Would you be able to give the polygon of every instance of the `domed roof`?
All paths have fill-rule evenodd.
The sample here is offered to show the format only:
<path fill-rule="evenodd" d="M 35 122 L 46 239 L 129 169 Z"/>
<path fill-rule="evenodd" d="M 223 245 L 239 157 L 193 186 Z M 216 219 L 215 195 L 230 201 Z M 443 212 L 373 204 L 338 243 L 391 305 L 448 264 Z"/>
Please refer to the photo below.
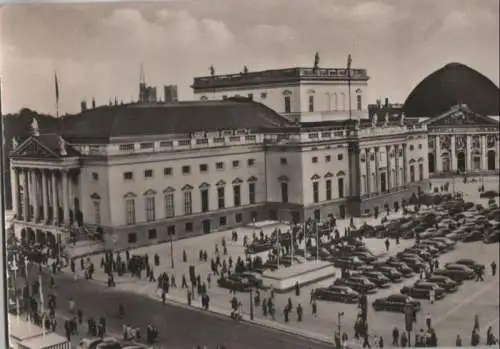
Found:
<path fill-rule="evenodd" d="M 468 66 L 458 63 L 450 63 L 441 68 L 429 75 L 416 86 L 405 101 L 403 109 L 408 117 L 433 117 L 442 114 L 458 103 L 463 103 L 469 106 L 470 109 L 479 114 L 487 116 L 499 115 L 499 89 L 493 82 L 483 75 Z"/>

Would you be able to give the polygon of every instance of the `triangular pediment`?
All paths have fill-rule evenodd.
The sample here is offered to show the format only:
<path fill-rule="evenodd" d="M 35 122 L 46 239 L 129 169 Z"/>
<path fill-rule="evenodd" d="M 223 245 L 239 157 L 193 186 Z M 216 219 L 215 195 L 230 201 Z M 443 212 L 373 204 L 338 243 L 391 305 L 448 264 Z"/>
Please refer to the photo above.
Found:
<path fill-rule="evenodd" d="M 51 159 L 61 159 L 61 156 L 45 146 L 34 137 L 30 137 L 17 146 L 12 153 L 10 157 L 19 158 L 28 158 Z"/>
<path fill-rule="evenodd" d="M 431 118 L 423 122 L 429 126 L 464 126 L 487 125 L 498 125 L 498 123 L 490 117 L 481 115 L 473 112 L 465 105 L 460 105 L 452 108 L 448 111 L 441 115 L 434 118 Z"/>

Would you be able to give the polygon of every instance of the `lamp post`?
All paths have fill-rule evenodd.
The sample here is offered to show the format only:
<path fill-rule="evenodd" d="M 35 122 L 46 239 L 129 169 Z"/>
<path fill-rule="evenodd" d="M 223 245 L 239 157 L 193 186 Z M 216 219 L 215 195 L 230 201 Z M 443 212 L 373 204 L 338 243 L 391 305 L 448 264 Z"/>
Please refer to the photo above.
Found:
<path fill-rule="evenodd" d="M 253 289 L 251 289 L 250 292 L 249 296 L 250 298 L 250 320 L 254 321 L 254 315 L 253 298 Z"/>

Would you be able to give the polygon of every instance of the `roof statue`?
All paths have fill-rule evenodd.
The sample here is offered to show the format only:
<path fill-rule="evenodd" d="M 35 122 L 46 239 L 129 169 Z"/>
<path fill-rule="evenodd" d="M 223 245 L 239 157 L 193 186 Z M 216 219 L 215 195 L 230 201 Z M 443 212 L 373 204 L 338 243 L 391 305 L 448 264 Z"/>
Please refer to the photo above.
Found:
<path fill-rule="evenodd" d="M 248 72 L 248 68 L 245 64 L 243 71 L 244 74 L 247 74 Z"/>
<path fill-rule="evenodd" d="M 320 57 L 318 52 L 315 53 L 314 64 L 314 69 L 318 69 L 319 67 Z"/>
<path fill-rule="evenodd" d="M 34 136 L 39 136 L 39 128 L 38 121 L 33 117 L 31 125 L 31 129 Z"/>
<path fill-rule="evenodd" d="M 388 126 L 389 122 L 389 112 L 386 112 L 385 116 L 384 125 L 386 127 Z"/>
<path fill-rule="evenodd" d="M 377 113 L 374 113 L 373 117 L 372 118 L 372 127 L 376 127 L 378 121 L 378 117 Z"/>
<path fill-rule="evenodd" d="M 60 155 L 65 156 L 67 155 L 65 144 L 63 139 L 61 138 L 63 137 L 59 137 L 59 145 Z"/>
<path fill-rule="evenodd" d="M 212 64 L 209 68 L 210 74 L 212 76 L 216 75 L 215 74 L 215 69 L 213 65 Z"/>
<path fill-rule="evenodd" d="M 400 121 L 400 125 L 403 126 L 404 126 L 405 114 L 403 111 L 401 114 Z"/>

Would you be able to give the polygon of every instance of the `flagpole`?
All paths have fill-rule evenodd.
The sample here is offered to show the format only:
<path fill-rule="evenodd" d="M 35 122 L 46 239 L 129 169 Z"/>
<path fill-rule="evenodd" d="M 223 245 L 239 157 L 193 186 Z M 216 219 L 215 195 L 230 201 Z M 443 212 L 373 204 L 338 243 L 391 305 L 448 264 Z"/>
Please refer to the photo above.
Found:
<path fill-rule="evenodd" d="M 348 98 L 349 116 L 349 120 L 352 120 L 352 116 L 351 97 L 351 56 L 349 53 L 348 60 L 347 72 L 348 78 Z"/>

